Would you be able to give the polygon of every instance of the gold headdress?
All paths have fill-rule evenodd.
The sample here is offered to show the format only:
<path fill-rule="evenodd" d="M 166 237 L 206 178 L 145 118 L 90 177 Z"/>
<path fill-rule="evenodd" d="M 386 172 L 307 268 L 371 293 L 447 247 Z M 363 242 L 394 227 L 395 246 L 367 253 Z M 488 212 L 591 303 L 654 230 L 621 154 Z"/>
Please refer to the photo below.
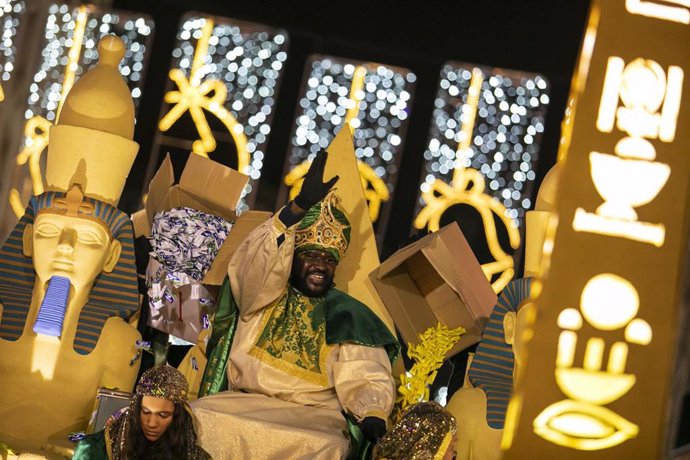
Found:
<path fill-rule="evenodd" d="M 98 42 L 99 63 L 79 79 L 69 92 L 64 102 L 56 125 L 50 128 L 46 173 L 47 191 L 66 193 L 74 183 L 79 183 L 85 197 L 93 198 L 113 206 L 117 205 L 127 177 L 138 150 L 138 144 L 132 140 L 134 129 L 134 106 L 130 92 L 118 69 L 118 64 L 124 55 L 125 47 L 122 40 L 114 36 L 106 36 Z"/>
<path fill-rule="evenodd" d="M 151 396 L 169 400 L 175 403 L 185 403 L 188 399 L 188 384 L 185 378 L 181 372 L 174 368 L 169 366 L 161 366 L 152 368 L 144 372 L 136 388 L 135 393 L 141 396 Z"/>
<path fill-rule="evenodd" d="M 343 258 L 350 241 L 351 224 L 339 206 L 339 200 L 333 188 L 323 200 L 310 208 L 300 222 L 295 233 L 295 251 L 301 251 L 315 249 L 331 252 L 338 261 Z"/>

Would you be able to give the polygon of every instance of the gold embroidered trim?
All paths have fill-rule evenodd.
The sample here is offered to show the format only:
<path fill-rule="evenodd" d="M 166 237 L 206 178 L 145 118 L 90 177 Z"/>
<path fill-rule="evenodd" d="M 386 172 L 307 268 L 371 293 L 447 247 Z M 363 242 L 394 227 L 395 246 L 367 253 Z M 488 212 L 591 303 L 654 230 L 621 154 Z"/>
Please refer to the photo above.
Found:
<path fill-rule="evenodd" d="M 285 309 L 288 301 L 288 291 L 271 306 L 266 308 L 262 313 L 261 322 L 254 340 L 254 343 L 248 352 L 249 355 L 282 372 L 310 383 L 325 388 L 330 385 L 326 364 L 329 354 L 333 350 L 333 346 L 325 343 L 325 333 L 322 338 L 320 346 L 318 359 L 320 372 L 314 372 L 299 366 L 295 363 L 282 358 L 274 356 L 258 345 L 259 341 L 267 326 L 271 318 L 280 314 L 276 314 L 279 309 Z M 315 334 L 314 339 L 318 338 Z"/>
<path fill-rule="evenodd" d="M 306 245 L 316 245 L 326 248 L 333 248 L 342 260 L 348 247 L 348 239 L 345 235 L 345 230 L 350 226 L 340 223 L 333 213 L 333 208 L 337 208 L 339 204 L 339 199 L 335 193 L 335 189 L 332 189 L 320 203 L 321 210 L 318 217 L 309 227 L 295 230 L 295 248 L 299 248 Z"/>
<path fill-rule="evenodd" d="M 322 373 L 311 372 L 294 364 L 279 358 L 274 357 L 264 350 L 254 345 L 249 352 L 250 355 L 270 366 L 283 372 L 291 376 L 299 378 L 309 383 L 325 388 L 329 386 L 329 380 L 324 368 Z M 328 345 L 324 344 L 321 350 L 320 364 L 325 365 L 325 358 L 332 347 Z"/>

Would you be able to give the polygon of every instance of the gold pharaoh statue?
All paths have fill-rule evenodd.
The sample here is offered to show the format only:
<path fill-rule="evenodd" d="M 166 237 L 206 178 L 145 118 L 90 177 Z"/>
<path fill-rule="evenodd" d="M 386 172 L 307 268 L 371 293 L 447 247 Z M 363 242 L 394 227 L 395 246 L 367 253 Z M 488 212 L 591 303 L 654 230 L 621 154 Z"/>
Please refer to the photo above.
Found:
<path fill-rule="evenodd" d="M 136 329 L 125 321 L 139 308 L 131 222 L 127 215 L 116 208 L 128 174 L 139 147 L 133 140 L 134 108 L 129 90 L 116 67 L 124 54 L 124 43 L 118 38 L 109 35 L 99 43 L 100 62 L 75 84 L 65 101 L 56 125 L 51 128 L 46 170 L 47 192 L 32 198 L 24 214 L 0 251 L 0 439 L 6 445 L 32 450 L 42 445 L 66 445 L 69 432 L 84 430 L 88 425 L 98 386 L 131 390 L 138 370 L 136 342 L 141 337 Z"/>
<path fill-rule="evenodd" d="M 525 358 L 525 332 L 536 307 L 529 301 L 533 278 L 541 276 L 541 253 L 551 210 L 555 209 L 553 200 L 561 168 L 557 164 L 546 176 L 539 191 L 534 211 L 529 211 L 526 216 L 526 238 L 524 278 L 512 281 L 505 288 L 492 312 L 473 360 L 469 365 L 465 385 L 452 396 L 447 408 L 456 418 L 458 426 L 456 448 L 458 460 L 501 460 L 501 441 L 508 402 L 512 391 L 514 378 L 518 375 Z"/>

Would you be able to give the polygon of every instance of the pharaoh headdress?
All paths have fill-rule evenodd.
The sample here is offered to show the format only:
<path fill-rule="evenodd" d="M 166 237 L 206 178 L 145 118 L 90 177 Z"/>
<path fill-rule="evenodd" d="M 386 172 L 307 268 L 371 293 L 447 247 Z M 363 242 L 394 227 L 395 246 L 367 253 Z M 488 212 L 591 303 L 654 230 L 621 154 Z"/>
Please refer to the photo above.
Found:
<path fill-rule="evenodd" d="M 82 214 L 84 218 L 98 219 L 108 228 L 113 238 L 119 240 L 122 246 L 122 252 L 115 268 L 111 273 L 102 273 L 96 279 L 86 304 L 81 311 L 74 344 L 74 350 L 81 354 L 87 354 L 95 347 L 104 323 L 110 316 L 119 316 L 126 320 L 138 309 L 139 304 L 131 222 L 128 215 L 108 204 L 89 198 L 84 198 L 84 203 L 93 206 L 90 214 Z M 4 310 L 0 325 L 0 337 L 6 340 L 14 341 L 19 339 L 23 331 L 31 303 L 32 291 L 36 277 L 31 258 L 23 255 L 22 248 L 22 235 L 27 224 L 33 224 L 36 214 L 43 210 L 52 208 L 65 197 L 65 193 L 55 192 L 46 192 L 37 197 L 32 197 L 24 215 L 0 250 L 0 297 Z"/>
<path fill-rule="evenodd" d="M 485 392 L 487 399 L 487 424 L 493 429 L 503 429 L 506 411 L 513 388 L 513 378 L 514 358 L 511 345 L 506 343 L 504 337 L 503 319 L 508 312 L 516 312 L 522 302 L 530 296 L 532 278 L 524 278 L 510 282 L 502 292 L 485 328 L 468 372 L 470 381 L 474 387 L 480 388 Z"/>
<path fill-rule="evenodd" d="M 4 308 L 0 324 L 0 337 L 10 341 L 18 340 L 22 333 L 31 303 L 32 289 L 36 278 L 31 258 L 23 256 L 22 235 L 27 224 L 32 223 L 39 212 L 56 211 L 64 207 L 67 193 L 77 183 L 85 196 L 75 211 L 78 218 L 96 219 L 108 228 L 112 237 L 120 241 L 123 251 L 112 273 L 102 273 L 96 279 L 87 302 L 81 311 L 74 346 L 78 353 L 87 354 L 94 348 L 106 320 L 113 315 L 128 318 L 138 307 L 138 297 L 131 222 L 126 214 L 116 208 L 127 176 L 138 150 L 138 144 L 132 141 L 134 122 L 134 107 L 128 87 L 119 73 L 117 66 L 124 54 L 124 42 L 113 36 L 107 36 L 99 44 L 100 63 L 79 79 L 66 98 L 57 124 L 50 129 L 46 172 L 47 192 L 32 198 L 24 215 L 0 250 L 0 300 Z"/>

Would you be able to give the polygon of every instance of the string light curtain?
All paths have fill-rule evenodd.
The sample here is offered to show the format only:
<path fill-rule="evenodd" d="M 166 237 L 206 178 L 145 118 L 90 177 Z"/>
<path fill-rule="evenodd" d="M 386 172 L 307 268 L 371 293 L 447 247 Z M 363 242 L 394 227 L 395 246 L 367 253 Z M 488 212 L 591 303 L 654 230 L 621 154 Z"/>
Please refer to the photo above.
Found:
<path fill-rule="evenodd" d="M 266 156 L 266 147 L 270 136 L 274 110 L 288 52 L 288 36 L 285 31 L 258 24 L 217 17 L 191 14 L 184 17 L 178 30 L 177 41 L 173 50 L 169 84 L 151 161 L 158 161 L 158 157 L 170 151 L 174 156 L 185 158 L 190 152 L 211 158 L 251 176 L 238 208 L 242 212 L 253 204 L 256 188 Z"/>
<path fill-rule="evenodd" d="M 372 221 L 376 222 L 379 235 L 384 231 L 388 216 L 388 207 L 396 182 L 416 79 L 416 75 L 408 69 L 376 63 L 354 61 L 331 56 L 315 55 L 307 61 L 293 132 L 285 165 L 284 185 L 288 188 L 290 197 L 294 197 L 301 186 L 302 178 L 315 154 L 328 146 L 338 131 L 347 124 L 353 132 L 355 150 Z"/>
<path fill-rule="evenodd" d="M 526 211 L 532 207 L 531 200 L 546 110 L 549 100 L 549 85 L 541 75 L 500 69 L 490 69 L 457 62 L 447 62 L 441 70 L 438 90 L 435 100 L 428 144 L 424 152 L 424 164 L 420 181 L 415 227 L 434 231 L 455 212 L 456 205 L 468 205 L 478 211 L 484 228 L 483 242 L 469 239 L 497 293 L 509 282 L 514 273 L 512 254 L 520 245 L 520 229 Z M 461 226 L 468 236 L 468 226 Z M 481 253 L 487 253 L 484 261 Z"/>

